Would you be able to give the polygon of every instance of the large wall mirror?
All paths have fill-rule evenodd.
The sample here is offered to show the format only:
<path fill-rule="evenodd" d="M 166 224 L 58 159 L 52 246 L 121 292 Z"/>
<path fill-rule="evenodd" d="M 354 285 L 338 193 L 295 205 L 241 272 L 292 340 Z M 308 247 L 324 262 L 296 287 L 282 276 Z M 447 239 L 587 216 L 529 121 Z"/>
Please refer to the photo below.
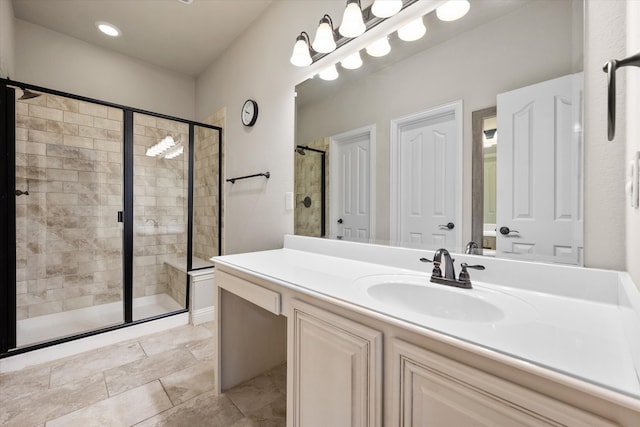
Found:
<path fill-rule="evenodd" d="M 309 79 L 296 87 L 295 209 L 295 234 L 391 243 L 395 245 L 464 251 L 469 241 L 477 242 L 479 254 L 539 261 L 582 265 L 582 142 L 583 0 L 485 0 L 471 2 L 471 11 L 459 21 L 441 22 L 431 12 L 424 17 L 427 34 L 419 41 L 405 42 L 390 34 L 391 54 L 377 59 L 362 52 L 363 67 L 350 71 L 338 65 L 339 77 L 335 80 Z"/>

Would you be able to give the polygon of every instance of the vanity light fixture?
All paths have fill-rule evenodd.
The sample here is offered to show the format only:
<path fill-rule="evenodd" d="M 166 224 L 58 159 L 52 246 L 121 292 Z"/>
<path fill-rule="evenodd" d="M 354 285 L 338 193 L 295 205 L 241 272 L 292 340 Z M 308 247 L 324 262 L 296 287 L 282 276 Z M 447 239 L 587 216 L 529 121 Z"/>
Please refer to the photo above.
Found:
<path fill-rule="evenodd" d="M 319 77 L 324 80 L 331 81 L 336 79 L 340 76 L 339 75 L 335 66 L 336 65 L 331 65 L 319 73 Z"/>
<path fill-rule="evenodd" d="M 401 40 L 410 42 L 417 40 L 423 37 L 426 32 L 426 28 L 423 22 L 423 16 L 410 22 L 402 27 L 398 29 L 398 36 Z"/>
<path fill-rule="evenodd" d="M 468 0 L 449 0 L 449 1 L 436 9 L 436 14 L 439 19 L 443 21 L 454 21 L 461 18 L 466 15 L 470 8 L 470 4 Z"/>
<path fill-rule="evenodd" d="M 362 59 L 359 51 L 350 55 L 341 61 L 340 63 L 343 68 L 351 70 L 357 69 L 361 67 L 363 63 Z"/>
<path fill-rule="evenodd" d="M 313 49 L 317 52 L 324 53 L 330 53 L 336 49 L 336 44 L 334 36 L 333 24 L 331 18 L 327 13 L 321 19 L 317 28 L 315 38 L 312 44 Z"/>
<path fill-rule="evenodd" d="M 176 145 L 176 143 L 172 136 L 168 135 L 160 141 L 153 146 L 148 149 L 145 154 L 150 157 L 156 157 L 161 154 L 165 152 Z"/>
<path fill-rule="evenodd" d="M 354 38 L 363 34 L 366 30 L 366 26 L 364 22 L 360 2 L 360 0 L 347 0 L 347 5 L 344 12 L 342 22 L 339 28 L 339 33 L 345 37 Z"/>
<path fill-rule="evenodd" d="M 374 16 L 381 18 L 387 18 L 392 16 L 399 12 L 402 8 L 403 4 L 402 0 L 375 0 L 372 6 L 371 11 Z"/>
<path fill-rule="evenodd" d="M 336 49 L 343 46 L 354 38 L 359 36 L 394 14 L 420 1 L 421 0 L 374 0 L 363 12 L 360 0 L 347 0 L 343 21 L 335 31 L 330 15 L 326 14 L 320 20 L 313 43 L 310 43 L 309 35 L 305 32 L 300 33 L 296 40 L 290 61 L 294 66 L 303 67 L 311 65 Z M 424 23 L 424 16 L 408 21 L 396 20 L 387 28 L 388 34 L 368 45 L 365 50 L 371 57 L 381 57 L 387 55 L 391 49 L 388 38 L 389 34 L 397 32 L 400 39 L 404 41 L 412 41 L 420 39 L 427 32 Z M 447 0 L 437 2 L 442 5 L 435 9 L 436 14 L 439 19 L 445 21 L 451 21 L 462 18 L 470 9 L 470 0 Z M 362 58 L 357 59 L 359 55 L 353 54 L 353 58 L 336 59 L 346 69 L 354 69 L 360 67 Z M 337 77 L 337 72 L 330 72 L 325 70 L 322 75 L 328 75 L 332 79 Z M 424 13 L 429 13 L 434 9 L 423 6 Z"/>
<path fill-rule="evenodd" d="M 307 33 L 303 31 L 297 38 L 290 61 L 294 65 L 300 67 L 304 67 L 309 65 L 313 62 L 310 54 L 309 37 Z"/>
<path fill-rule="evenodd" d="M 117 37 L 121 35 L 121 31 L 115 26 L 114 25 L 107 22 L 101 21 L 99 21 L 95 23 L 96 27 L 103 33 L 111 37 Z"/>
<path fill-rule="evenodd" d="M 391 48 L 387 35 L 370 44 L 366 49 L 367 54 L 374 57 L 381 57 L 386 55 L 390 52 Z"/>

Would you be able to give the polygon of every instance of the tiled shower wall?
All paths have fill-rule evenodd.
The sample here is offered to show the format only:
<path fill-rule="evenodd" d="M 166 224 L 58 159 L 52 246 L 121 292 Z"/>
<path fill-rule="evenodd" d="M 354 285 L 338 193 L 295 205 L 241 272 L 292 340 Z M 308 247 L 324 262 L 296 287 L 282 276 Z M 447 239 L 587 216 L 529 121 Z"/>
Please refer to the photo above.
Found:
<path fill-rule="evenodd" d="M 141 114 L 134 114 L 134 268 L 133 277 L 134 297 L 169 293 L 179 304 L 184 305 L 185 301 L 181 293 L 171 292 L 172 287 L 168 286 L 168 267 L 164 260 L 183 258 L 186 269 L 187 238 L 188 124 Z M 172 159 L 145 156 L 146 150 L 168 135 L 171 135 L 178 144 L 184 144 L 184 153 Z"/>
<path fill-rule="evenodd" d="M 207 261 L 212 257 L 218 255 L 218 217 L 219 195 L 218 187 L 219 175 L 219 132 L 211 129 L 196 126 L 194 142 L 194 218 L 193 241 L 193 256 Z"/>
<path fill-rule="evenodd" d="M 318 237 L 321 235 L 321 154 L 307 150 L 304 156 L 294 152 L 295 158 L 295 174 L 294 181 L 296 206 L 294 211 L 295 215 L 294 228 L 294 233 L 300 235 Z M 329 218 L 329 138 L 325 138 L 306 144 L 309 147 L 325 151 L 325 177 L 326 195 L 325 199 L 326 207 L 326 232 L 329 232 L 328 222 Z M 306 196 L 310 197 L 312 202 L 309 208 L 305 207 L 303 202 Z"/>
<path fill-rule="evenodd" d="M 225 135 L 224 130 L 226 126 L 226 107 L 222 107 L 222 108 L 213 113 L 204 120 L 204 123 L 218 127 L 223 130 L 220 134 L 222 139 L 219 145 L 219 150 L 222 150 L 222 154 L 220 160 L 220 162 L 216 163 L 213 169 L 214 173 L 218 176 L 218 179 L 224 179 L 224 167 L 225 161 L 224 157 L 225 149 Z M 218 233 L 218 222 L 221 231 L 224 229 L 224 208 L 225 210 L 224 201 L 220 193 L 216 191 L 217 196 L 215 200 L 220 204 L 220 216 L 215 218 L 216 226 L 214 229 L 214 233 Z M 225 241 L 225 237 L 224 232 L 222 232 L 220 253 L 224 255 Z M 214 208 L 217 212 L 218 209 L 216 205 Z M 218 248 L 215 248 L 217 254 Z M 217 239 L 215 244 L 217 245 Z"/>
<path fill-rule="evenodd" d="M 120 224 L 116 222 L 118 210 L 122 210 L 122 110 L 51 95 L 42 95 L 38 98 L 16 102 L 16 189 L 30 193 L 16 198 L 17 276 L 17 320 L 118 301 L 122 299 L 122 237 Z"/>

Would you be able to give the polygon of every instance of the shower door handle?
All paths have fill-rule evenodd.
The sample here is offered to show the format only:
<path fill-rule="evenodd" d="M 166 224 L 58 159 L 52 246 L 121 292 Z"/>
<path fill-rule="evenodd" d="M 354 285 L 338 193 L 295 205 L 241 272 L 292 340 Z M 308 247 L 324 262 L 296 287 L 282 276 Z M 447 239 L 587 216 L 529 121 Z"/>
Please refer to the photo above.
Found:
<path fill-rule="evenodd" d="M 118 211 L 117 216 L 117 222 L 122 223 L 123 221 L 123 211 Z"/>

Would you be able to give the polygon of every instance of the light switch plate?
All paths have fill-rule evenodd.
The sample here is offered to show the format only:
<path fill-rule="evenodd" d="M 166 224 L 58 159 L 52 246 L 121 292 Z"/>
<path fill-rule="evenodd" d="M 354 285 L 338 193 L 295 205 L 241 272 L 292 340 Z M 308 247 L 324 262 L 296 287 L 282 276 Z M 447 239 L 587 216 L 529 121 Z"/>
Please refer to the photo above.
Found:
<path fill-rule="evenodd" d="M 286 192 L 285 195 L 285 209 L 289 211 L 294 209 L 294 197 L 293 192 Z"/>
<path fill-rule="evenodd" d="M 640 191 L 640 152 L 636 151 L 633 161 L 633 175 L 632 179 L 633 181 L 631 197 L 631 203 L 634 208 L 638 209 L 639 202 L 638 198 L 638 194 Z"/>
<path fill-rule="evenodd" d="M 626 186 L 626 190 L 629 198 L 630 206 L 637 209 L 639 206 L 639 200 L 640 184 L 639 179 L 640 173 L 639 169 L 640 165 L 640 152 L 636 152 L 633 156 L 631 160 L 628 165 L 628 172 Z"/>

